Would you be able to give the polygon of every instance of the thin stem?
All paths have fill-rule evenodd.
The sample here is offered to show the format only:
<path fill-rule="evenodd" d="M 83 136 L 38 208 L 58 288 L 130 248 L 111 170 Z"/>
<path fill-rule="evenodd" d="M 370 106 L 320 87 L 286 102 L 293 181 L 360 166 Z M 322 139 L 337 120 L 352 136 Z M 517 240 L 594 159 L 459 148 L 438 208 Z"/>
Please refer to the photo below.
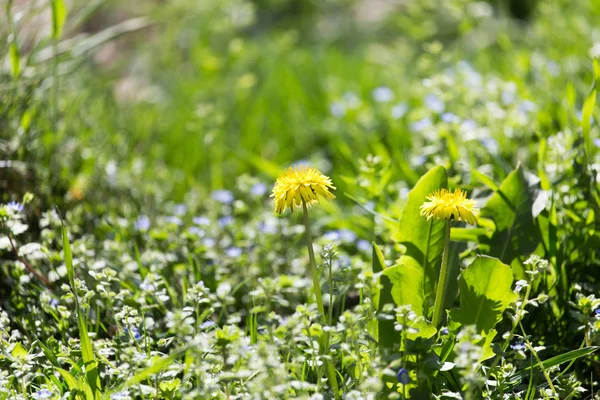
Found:
<path fill-rule="evenodd" d="M 543 364 L 532 344 L 527 337 L 527 336 L 520 320 L 518 324 L 525 339 L 527 347 L 533 355 L 538 363 L 549 386 L 552 391 L 555 398 L 558 398 L 558 395 L 550 377 L 547 371 L 543 366 Z"/>
<path fill-rule="evenodd" d="M 508 347 L 513 338 L 518 325 L 521 321 L 524 315 L 524 311 L 529 299 L 531 288 L 533 281 L 527 286 L 525 295 L 521 304 L 518 310 L 510 332 L 506 339 L 501 348 L 501 352 L 497 355 L 491 367 L 492 370 L 498 363 L 502 357 L 502 356 Z"/>
<path fill-rule="evenodd" d="M 316 266 L 312 239 L 310 222 L 308 216 L 308 209 L 305 201 L 303 199 L 302 203 L 304 220 L 308 250 L 309 254 L 311 274 L 312 274 L 314 290 L 319 312 L 321 316 L 322 323 L 324 326 L 327 322 L 326 316 L 323 304 L 319 273 Z M 335 368 L 330 360 L 326 360 L 325 363 L 329 383 L 336 399 L 340 399 L 339 388 L 337 382 Z M 330 354 L 329 341 L 329 332 L 325 332 L 321 341 L 321 345 L 324 352 L 328 355 Z M 319 371 L 316 365 L 314 366 Z"/>
<path fill-rule="evenodd" d="M 331 326 L 332 324 L 333 314 L 334 296 L 333 298 L 334 292 L 332 273 L 332 268 L 333 258 L 330 254 L 329 261 L 329 295 L 329 302 L 328 325 Z"/>
<path fill-rule="evenodd" d="M 305 226 L 307 243 L 310 261 L 310 266 L 313 282 L 314 290 L 319 312 L 324 320 L 325 315 L 320 284 L 320 279 L 316 264 L 314 253 L 310 222 L 308 218 L 308 211 L 306 203 L 303 200 L 302 204 L 303 206 L 304 222 Z"/>
<path fill-rule="evenodd" d="M 442 321 L 444 309 L 444 299 L 446 290 L 447 270 L 449 252 L 451 220 L 446 221 L 445 239 L 441 266 L 434 307 L 433 325 L 436 329 Z"/>

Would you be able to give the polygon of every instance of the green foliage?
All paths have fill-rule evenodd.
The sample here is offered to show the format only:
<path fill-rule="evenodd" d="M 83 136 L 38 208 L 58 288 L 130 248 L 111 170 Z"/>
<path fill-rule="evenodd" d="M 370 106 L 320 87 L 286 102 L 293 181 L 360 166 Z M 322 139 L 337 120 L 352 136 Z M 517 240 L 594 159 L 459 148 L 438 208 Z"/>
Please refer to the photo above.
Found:
<path fill-rule="evenodd" d="M 432 219 L 428 221 L 420 215 L 420 206 L 424 203 L 427 196 L 435 190 L 448 187 L 446 168 L 438 166 L 428 171 L 408 194 L 408 199 L 403 209 L 398 230 L 393 239 L 407 248 L 400 262 L 405 258 L 410 258 L 406 265 L 417 265 L 421 270 L 421 275 L 419 287 L 422 306 L 428 307 L 427 301 L 433 302 L 433 295 L 439 274 L 439 262 L 441 258 L 444 244 L 445 230 L 445 221 Z"/>
<path fill-rule="evenodd" d="M 31 2 L 7 0 L 0 29 L 0 398 L 132 399 L 310 398 L 342 396 L 346 399 L 405 398 L 580 399 L 598 391 L 595 373 L 600 342 L 600 243 L 599 140 L 597 97 L 599 48 L 592 33 L 600 17 L 599 2 L 477 1 L 468 0 L 385 2 L 334 0 L 300 3 L 280 0 L 245 0 L 154 2 L 57 1 Z M 296 214 L 274 217 L 268 192 L 281 169 L 297 162 L 310 163 L 333 178 L 337 200 L 310 208 L 316 253 L 331 254 L 318 259 L 327 323 L 312 302 L 303 227 Z M 421 218 L 418 208 L 433 189 L 463 188 L 483 209 L 476 227 L 452 221 L 444 308 L 451 317 L 436 330 L 431 323 L 446 222 Z M 63 210 L 68 230 L 55 210 Z M 335 374 L 340 393 L 330 381 Z"/>
<path fill-rule="evenodd" d="M 459 285 L 460 289 L 460 308 L 451 312 L 452 319 L 464 325 L 475 325 L 479 333 L 487 334 L 501 321 L 503 312 L 519 297 L 512 291 L 513 275 L 510 267 L 495 258 L 484 256 L 477 256 L 473 262 L 462 272 Z"/>
<path fill-rule="evenodd" d="M 534 223 L 533 211 L 534 193 L 535 188 L 529 185 L 521 168 L 517 168 L 507 176 L 489 200 L 481 211 L 481 216 L 492 220 L 496 226 L 491 238 L 484 237 L 481 241 L 484 245 L 484 250 L 490 255 L 510 264 L 514 258 L 526 256 L 534 251 L 539 241 L 539 235 Z"/>

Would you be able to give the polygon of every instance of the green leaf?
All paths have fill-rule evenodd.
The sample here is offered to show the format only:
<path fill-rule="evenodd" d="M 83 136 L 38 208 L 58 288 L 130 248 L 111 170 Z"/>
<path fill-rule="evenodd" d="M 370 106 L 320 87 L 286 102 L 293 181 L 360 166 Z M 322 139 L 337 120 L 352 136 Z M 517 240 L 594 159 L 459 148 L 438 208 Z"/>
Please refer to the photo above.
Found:
<path fill-rule="evenodd" d="M 533 201 L 533 189 L 529 186 L 520 167 L 509 174 L 481 211 L 481 217 L 493 220 L 495 224 L 495 230 L 490 238 L 481 237 L 480 241 L 486 248 L 488 254 L 497 257 L 504 262 L 510 264 L 515 257 L 522 255 L 529 255 L 534 251 L 539 241 L 539 233 L 535 227 L 532 213 Z"/>
<path fill-rule="evenodd" d="M 544 369 L 552 368 L 565 363 L 570 362 L 582 357 L 592 354 L 600 348 L 599 346 L 592 346 L 570 351 L 553 357 L 543 361 L 541 364 Z M 535 364 L 519 371 L 507 378 L 507 381 L 513 384 L 519 383 L 523 378 L 527 376 L 532 372 L 537 372 L 541 369 L 539 364 Z"/>
<path fill-rule="evenodd" d="M 460 308 L 451 312 L 452 320 L 465 325 L 476 325 L 478 332 L 489 333 L 502 318 L 502 314 L 507 307 L 517 299 L 517 295 L 512 291 L 513 275 L 511 268 L 497 259 L 486 256 L 477 256 L 474 262 L 462 273 L 459 284 L 460 290 Z"/>
<path fill-rule="evenodd" d="M 593 110 L 595 106 L 596 100 L 596 89 L 594 88 L 588 96 L 585 101 L 583 106 L 581 124 L 583 136 L 584 140 L 585 152 L 588 158 L 591 158 L 593 149 L 593 145 L 591 137 L 591 118 Z"/>
<path fill-rule="evenodd" d="M 14 78 L 18 78 L 20 74 L 20 56 L 18 48 L 16 43 L 14 41 L 10 44 L 10 48 L 9 52 L 10 54 L 11 68 L 11 73 L 13 77 Z"/>
<path fill-rule="evenodd" d="M 55 370 L 58 371 L 66 383 L 70 391 L 81 391 L 81 386 L 75 377 L 69 372 L 61 368 L 57 367 L 56 366 Z"/>
<path fill-rule="evenodd" d="M 142 370 L 126 381 L 124 387 L 129 387 L 137 384 L 149 378 L 150 377 L 159 373 L 165 369 L 181 354 L 186 351 L 186 348 L 181 348 L 183 349 L 175 350 L 171 355 L 160 358 L 156 357 L 154 360 L 152 365 Z"/>
<path fill-rule="evenodd" d="M 416 329 L 418 332 L 408 334 L 408 338 L 413 340 L 419 337 L 428 338 L 434 335 L 437 331 L 432 325 L 425 320 L 425 298 L 422 289 L 425 276 L 423 268 L 416 260 L 409 256 L 403 256 L 398 265 L 385 269 L 382 275 L 388 278 L 392 285 L 391 295 L 396 305 L 410 305 L 412 310 L 417 316 L 416 322 L 409 322 L 409 326 Z"/>
<path fill-rule="evenodd" d="M 67 14 L 67 10 L 65 5 L 64 0 L 52 0 L 52 27 L 53 37 L 56 41 L 60 38 Z"/>
<path fill-rule="evenodd" d="M 375 292 L 374 297 L 374 304 L 378 311 L 378 315 L 381 315 L 383 309 L 386 304 L 394 304 L 394 300 L 392 296 L 392 284 L 388 278 L 382 273 L 386 269 L 385 260 L 383 254 L 377 245 L 373 242 L 372 269 L 374 274 L 380 274 L 379 281 L 381 287 L 380 290 Z M 371 332 L 373 336 L 378 338 L 379 348 L 382 353 L 393 351 L 395 346 L 399 345 L 399 336 L 394 327 L 394 321 L 387 319 L 374 319 L 371 328 Z"/>
<path fill-rule="evenodd" d="M 493 179 L 484 174 L 480 172 L 475 168 L 471 168 L 471 172 L 473 177 L 477 179 L 478 181 L 494 191 L 496 191 L 499 189 L 497 184 L 495 183 Z"/>
<path fill-rule="evenodd" d="M 424 276 L 421 289 L 423 293 L 422 298 L 427 299 L 432 297 L 439 273 L 439 261 L 443 251 L 445 231 L 445 222 L 433 219 L 429 221 L 424 217 L 420 215 L 420 207 L 426 201 L 426 197 L 436 189 L 447 188 L 447 173 L 444 167 L 436 166 L 421 177 L 415 186 L 409 193 L 407 202 L 402 212 L 397 233 L 394 235 L 394 239 L 406 247 L 405 256 L 412 257 L 424 271 Z"/>
<path fill-rule="evenodd" d="M 74 271 L 72 258 L 72 254 L 68 237 L 67 231 L 65 226 L 63 223 L 62 230 L 63 248 L 65 265 L 67 270 L 68 279 L 73 291 L 75 286 L 74 281 Z"/>
<path fill-rule="evenodd" d="M 87 328 L 87 323 L 85 317 L 81 311 L 78 298 L 75 287 L 73 262 L 71 249 L 68 237 L 68 233 L 63 222 L 62 227 L 63 247 L 65 263 L 72 292 L 74 293 L 75 305 L 78 322 L 81 349 L 83 361 L 86 367 L 86 374 L 88 383 L 91 389 L 94 393 L 101 388 L 97 365 L 93 351 L 92 345 Z"/>

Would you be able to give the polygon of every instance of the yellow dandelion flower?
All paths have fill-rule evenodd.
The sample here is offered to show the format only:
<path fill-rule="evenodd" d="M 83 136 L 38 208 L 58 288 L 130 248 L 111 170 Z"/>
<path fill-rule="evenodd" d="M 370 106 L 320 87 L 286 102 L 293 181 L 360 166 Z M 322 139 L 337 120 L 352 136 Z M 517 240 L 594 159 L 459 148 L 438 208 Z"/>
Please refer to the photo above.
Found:
<path fill-rule="evenodd" d="M 475 201 L 467 198 L 466 192 L 456 188 L 454 192 L 444 189 L 436 190 L 427 197 L 427 201 L 420 208 L 420 214 L 428 219 L 432 218 L 450 220 L 464 221 L 472 225 L 476 225 L 479 212 Z"/>
<path fill-rule="evenodd" d="M 327 199 L 332 199 L 336 197 L 328 190 L 335 189 L 330 178 L 324 175 L 316 169 L 306 166 L 301 166 L 296 168 L 291 167 L 282 173 L 276 180 L 271 196 L 274 200 L 275 209 L 276 213 L 281 214 L 289 207 L 293 213 L 295 206 L 300 207 L 303 201 L 309 206 L 314 203 L 320 201 L 320 197 Z"/>

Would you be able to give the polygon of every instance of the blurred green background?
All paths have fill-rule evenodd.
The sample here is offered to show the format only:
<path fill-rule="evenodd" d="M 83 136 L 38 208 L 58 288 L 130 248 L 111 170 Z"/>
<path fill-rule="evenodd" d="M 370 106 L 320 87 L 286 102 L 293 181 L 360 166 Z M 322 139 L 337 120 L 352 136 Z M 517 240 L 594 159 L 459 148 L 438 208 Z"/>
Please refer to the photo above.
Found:
<path fill-rule="evenodd" d="M 0 141 L 5 167 L 0 170 L 4 201 L 28 191 L 47 194 L 58 203 L 85 200 L 94 203 L 124 194 L 140 201 L 144 195 L 181 200 L 191 187 L 232 188 L 238 175 L 248 173 L 272 180 L 283 167 L 305 160 L 333 175 L 337 185 L 356 193 L 361 185 L 353 178 L 366 166 L 358 161 L 369 155 L 396 180 L 409 186 L 432 165 L 443 164 L 455 171 L 475 166 L 499 180 L 518 162 L 529 165 L 537 159 L 537 142 L 577 124 L 577 114 L 591 81 L 591 57 L 600 52 L 599 1 L 581 1 L 357 0 L 296 1 L 288 0 L 157 1 L 131 2 L 74 0 L 66 3 L 67 18 L 58 41 L 52 40 L 51 1 L 3 1 L 0 53 L 5 55 L 0 78 Z"/>

